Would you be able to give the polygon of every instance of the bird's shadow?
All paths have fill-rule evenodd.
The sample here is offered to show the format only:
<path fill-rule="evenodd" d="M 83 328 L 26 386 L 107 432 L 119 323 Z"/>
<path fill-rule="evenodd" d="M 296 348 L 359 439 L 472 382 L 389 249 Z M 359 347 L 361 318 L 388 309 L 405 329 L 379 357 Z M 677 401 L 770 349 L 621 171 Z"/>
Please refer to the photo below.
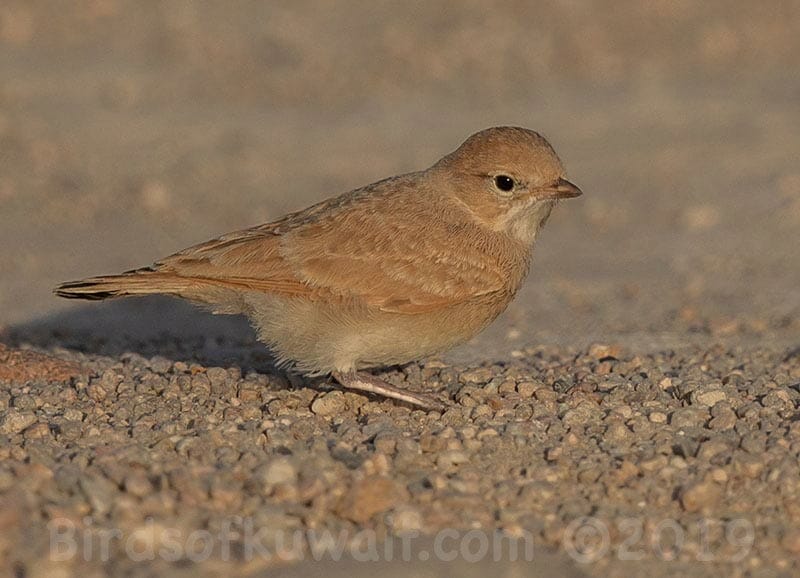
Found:
<path fill-rule="evenodd" d="M 276 367 L 275 359 L 265 347 L 257 341 L 255 332 L 243 316 L 215 315 L 177 299 L 166 297 L 152 296 L 78 306 L 6 328 L 0 337 L 0 341 L 12 346 L 29 345 L 46 349 L 63 348 L 84 353 L 113 357 L 132 352 L 147 358 L 157 356 L 188 363 L 199 363 L 207 366 L 240 367 L 243 373 L 251 370 L 263 373 L 284 373 Z"/>

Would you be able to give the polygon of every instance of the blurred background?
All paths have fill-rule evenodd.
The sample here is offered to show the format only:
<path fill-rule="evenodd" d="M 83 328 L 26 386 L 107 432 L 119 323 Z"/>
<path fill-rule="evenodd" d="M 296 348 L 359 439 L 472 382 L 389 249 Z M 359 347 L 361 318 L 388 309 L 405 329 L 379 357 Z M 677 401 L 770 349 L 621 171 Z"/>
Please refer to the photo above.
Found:
<path fill-rule="evenodd" d="M 800 324 L 800 3 L 790 0 L 764 3 L 690 0 L 551 2 L 416 1 L 412 2 L 325 1 L 225 2 L 86 0 L 55 4 L 47 1 L 5 0 L 0 7 L 0 319 L 6 331 L 46 344 L 48 333 L 79 336 L 81 331 L 119 335 L 233 328 L 170 300 L 146 300 L 133 304 L 76 305 L 53 297 L 50 290 L 59 281 L 132 268 L 227 231 L 258 224 L 345 190 L 394 174 L 427 167 L 476 130 L 510 123 L 539 130 L 550 139 L 585 196 L 562 204 L 541 237 L 531 278 L 501 321 L 472 343 L 503 357 L 536 343 L 583 343 L 615 340 L 646 348 L 709 338 L 747 343 L 797 340 Z"/>

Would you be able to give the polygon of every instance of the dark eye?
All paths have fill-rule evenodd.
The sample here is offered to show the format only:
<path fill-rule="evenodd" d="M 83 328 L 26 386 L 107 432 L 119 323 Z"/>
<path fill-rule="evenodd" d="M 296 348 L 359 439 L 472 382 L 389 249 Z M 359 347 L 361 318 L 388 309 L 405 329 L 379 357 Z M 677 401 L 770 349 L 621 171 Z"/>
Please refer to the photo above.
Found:
<path fill-rule="evenodd" d="M 494 179 L 495 186 L 500 190 L 505 192 L 509 192 L 515 188 L 515 182 L 513 178 L 506 175 L 496 175 Z"/>

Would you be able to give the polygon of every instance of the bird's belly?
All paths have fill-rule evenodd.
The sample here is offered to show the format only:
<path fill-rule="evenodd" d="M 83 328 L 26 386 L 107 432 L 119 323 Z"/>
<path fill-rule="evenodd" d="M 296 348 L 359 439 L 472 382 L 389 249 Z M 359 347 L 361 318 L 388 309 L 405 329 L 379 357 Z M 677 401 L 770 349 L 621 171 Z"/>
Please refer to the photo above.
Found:
<path fill-rule="evenodd" d="M 279 363 L 293 366 L 308 374 L 323 374 L 335 370 L 342 372 L 367 367 L 405 363 L 444 351 L 469 339 L 491 322 L 506 306 L 510 298 L 482 298 L 423 313 L 413 314 L 388 313 L 356 303 L 341 304 L 256 294 L 247 299 L 250 306 L 249 316 L 263 341 L 276 353 Z"/>

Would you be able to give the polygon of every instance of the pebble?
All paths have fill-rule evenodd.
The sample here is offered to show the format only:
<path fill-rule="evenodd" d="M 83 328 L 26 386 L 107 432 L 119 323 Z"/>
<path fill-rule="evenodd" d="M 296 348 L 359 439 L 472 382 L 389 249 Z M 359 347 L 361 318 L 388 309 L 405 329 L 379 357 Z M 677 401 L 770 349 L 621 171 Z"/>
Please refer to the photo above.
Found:
<path fill-rule="evenodd" d="M 107 391 L 101 384 L 97 383 L 91 383 L 87 388 L 87 394 L 90 399 L 97 402 L 101 402 L 106 399 L 107 395 Z"/>
<path fill-rule="evenodd" d="M 756 432 L 752 432 L 743 436 L 740 445 L 741 448 L 747 452 L 753 454 L 760 454 L 764 452 L 766 448 L 766 436 Z"/>
<path fill-rule="evenodd" d="M 263 485 L 269 489 L 278 484 L 292 484 L 296 482 L 298 474 L 297 470 L 290 460 L 283 458 L 276 458 L 271 461 L 262 467 L 259 473 L 259 478 Z"/>
<path fill-rule="evenodd" d="M 391 527 L 395 534 L 402 535 L 403 533 L 418 532 L 422 531 L 424 527 L 424 519 L 422 513 L 416 508 L 408 506 L 402 506 L 395 509 L 390 520 Z"/>
<path fill-rule="evenodd" d="M 40 439 L 48 437 L 51 435 L 50 429 L 47 423 L 35 423 L 29 427 L 24 430 L 24 438 L 27 440 Z"/>
<path fill-rule="evenodd" d="M 407 492 L 391 479 L 377 476 L 370 476 L 356 482 L 343 498 L 337 509 L 338 513 L 345 518 L 357 523 L 365 523 L 375 515 L 388 510 L 397 504 L 407 499 Z"/>
<path fill-rule="evenodd" d="M 730 451 L 730 445 L 724 441 L 710 440 L 701 444 L 696 454 L 698 458 L 704 461 L 710 461 L 715 455 L 726 453 Z"/>
<path fill-rule="evenodd" d="M 760 400 L 761 405 L 768 408 L 789 408 L 793 406 L 793 401 L 790 394 L 786 391 L 782 390 L 777 390 L 769 393 Z"/>
<path fill-rule="evenodd" d="M 708 418 L 708 411 L 706 410 L 694 407 L 685 407 L 673 411 L 670 418 L 670 425 L 676 428 L 685 428 L 702 427 Z"/>
<path fill-rule="evenodd" d="M 592 357 L 598 360 L 609 357 L 617 359 L 621 356 L 622 348 L 618 345 L 613 345 L 598 343 L 596 343 L 589 346 L 588 350 L 588 354 Z"/>
<path fill-rule="evenodd" d="M 471 384 L 484 384 L 489 382 L 494 377 L 494 373 L 491 368 L 486 367 L 466 371 L 460 374 L 459 378 L 462 383 Z"/>
<path fill-rule="evenodd" d="M 717 431 L 725 431 L 733 428 L 737 421 L 736 413 L 729 407 L 718 404 L 712 408 L 712 418 L 709 423 L 709 429 Z"/>
<path fill-rule="evenodd" d="M 82 491 L 92 509 L 93 515 L 101 517 L 108 513 L 111 509 L 118 492 L 117 486 L 111 481 L 99 474 L 93 472 L 93 474 L 82 476 L 79 480 L 79 484 Z"/>
<path fill-rule="evenodd" d="M 79 422 L 83 421 L 84 416 L 83 412 L 75 408 L 66 408 L 63 412 L 63 418 L 68 421 Z"/>
<path fill-rule="evenodd" d="M 332 417 L 342 414 L 347 406 L 347 401 L 344 393 L 338 390 L 321 394 L 315 398 L 311 405 L 311 411 L 315 414 L 324 417 Z"/>
<path fill-rule="evenodd" d="M 605 433 L 605 439 L 616 442 L 628 441 L 632 440 L 633 433 L 622 421 L 616 420 L 610 423 L 606 428 Z"/>
<path fill-rule="evenodd" d="M 31 411 L 21 411 L 14 408 L 6 410 L 4 415 L 0 419 L 0 434 L 16 434 L 21 432 L 37 421 L 37 415 Z"/>
<path fill-rule="evenodd" d="M 718 484 L 711 482 L 701 482 L 690 485 L 682 490 L 680 501 L 685 511 L 692 513 L 703 511 L 710 512 L 716 507 L 722 495 L 722 489 Z"/>
<path fill-rule="evenodd" d="M 374 446 L 376 451 L 385 454 L 393 454 L 397 447 L 397 438 L 396 433 L 390 432 L 388 433 L 381 433 L 377 435 L 373 441 Z"/>
<path fill-rule="evenodd" d="M 543 386 L 538 383 L 530 381 L 524 381 L 517 384 L 516 389 L 522 398 L 528 398 L 532 397 L 535 391 Z"/>
<path fill-rule="evenodd" d="M 737 472 L 741 473 L 748 478 L 758 478 L 764 470 L 764 461 L 755 456 L 745 455 L 738 455 L 734 461 L 734 466 Z"/>
<path fill-rule="evenodd" d="M 781 539 L 781 545 L 789 552 L 793 554 L 800 554 L 800 529 L 794 528 L 790 528 Z"/>
<path fill-rule="evenodd" d="M 146 496 L 154 491 L 153 486 L 145 473 L 141 471 L 134 471 L 126 476 L 124 479 L 123 484 L 125 491 L 135 496 L 140 497 Z"/>
<path fill-rule="evenodd" d="M 436 459 L 436 463 L 437 467 L 448 470 L 452 469 L 469 461 L 469 457 L 466 452 L 458 450 L 448 450 L 439 453 Z"/>
<path fill-rule="evenodd" d="M 699 389 L 693 391 L 690 396 L 691 403 L 695 405 L 700 405 L 710 407 L 721 401 L 725 401 L 727 397 L 726 393 L 718 389 Z"/>

